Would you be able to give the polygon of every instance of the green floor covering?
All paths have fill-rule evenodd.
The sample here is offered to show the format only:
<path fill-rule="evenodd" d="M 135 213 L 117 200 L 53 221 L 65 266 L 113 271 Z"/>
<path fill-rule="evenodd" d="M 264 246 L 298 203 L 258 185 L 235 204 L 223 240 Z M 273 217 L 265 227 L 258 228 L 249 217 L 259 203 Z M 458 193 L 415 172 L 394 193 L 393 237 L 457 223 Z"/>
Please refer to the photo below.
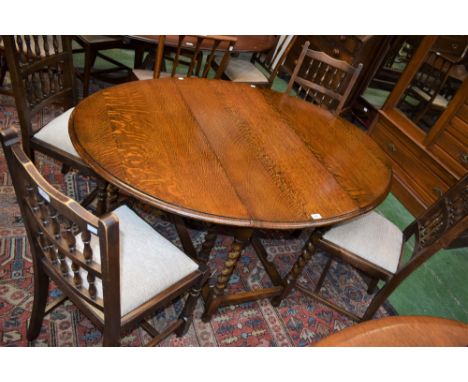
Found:
<path fill-rule="evenodd" d="M 435 255 L 417 270 L 397 288 L 389 298 L 391 304 L 400 315 L 425 315 L 436 316 L 459 320 L 468 323 L 468 248 L 463 249 L 442 251 Z M 403 230 L 408 224 L 414 218 L 391 193 L 387 199 L 376 209 Z M 129 51 L 111 50 L 107 54 L 130 67 L 133 67 L 133 52 Z M 273 89 L 279 91 L 285 91 L 287 83 L 278 78 L 273 85 Z M 76 54 L 74 61 L 78 67 L 83 67 L 83 59 L 82 54 Z M 103 68 L 109 65 L 98 58 L 96 67 Z M 368 92 L 368 97 L 372 102 L 372 97 L 385 98 L 381 95 Z M 409 242 L 406 247 L 406 252 L 410 253 L 415 244 Z M 384 100 L 377 99 L 375 103 L 383 103 Z"/>

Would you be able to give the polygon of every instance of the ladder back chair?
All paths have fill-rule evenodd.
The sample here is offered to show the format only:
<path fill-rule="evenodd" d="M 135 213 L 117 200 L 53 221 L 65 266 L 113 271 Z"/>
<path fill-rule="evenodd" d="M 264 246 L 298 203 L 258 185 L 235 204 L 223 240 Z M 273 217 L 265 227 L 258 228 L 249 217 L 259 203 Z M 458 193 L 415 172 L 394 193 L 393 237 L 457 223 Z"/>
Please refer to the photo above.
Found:
<path fill-rule="evenodd" d="M 435 51 L 430 51 L 424 62 L 414 77 L 405 94 L 402 98 L 401 102 L 405 103 L 407 95 L 413 97 L 418 103 L 412 120 L 417 124 L 431 109 L 440 111 L 446 109 L 450 100 L 454 96 L 448 92 L 444 92 L 443 88 L 447 81 L 451 70 L 455 63 L 439 53 Z"/>
<path fill-rule="evenodd" d="M 23 218 L 32 254 L 34 270 L 34 300 L 27 336 L 30 341 L 34 340 L 39 334 L 44 316 L 62 300 L 52 303 L 50 307 L 46 307 L 50 279 L 54 281 L 59 288 L 103 333 L 103 346 L 118 346 L 121 335 L 139 323 L 155 338 L 148 343 L 153 346 L 173 332 L 180 336 L 188 329 L 195 304 L 207 274 L 205 265 L 200 266 L 157 232 L 127 206 L 123 205 L 112 212 L 98 218 L 73 200 L 60 193 L 45 180 L 22 150 L 15 129 L 11 128 L 1 131 L 1 140 L 11 177 Z M 181 314 L 161 332 L 157 332 L 144 318 L 176 298 L 189 293 Z"/>
<path fill-rule="evenodd" d="M 302 253 L 285 279 L 285 288 L 281 296 L 272 301 L 277 305 L 289 292 L 294 287 L 323 303 L 357 321 L 371 319 L 377 310 L 394 290 L 414 271 L 438 251 L 447 247 L 468 228 L 468 175 L 466 175 L 449 190 L 419 218 L 414 221 L 402 232 L 392 223 L 378 213 L 373 211 L 343 224 L 333 227 L 327 231 L 319 230 L 313 232 Z M 359 316 L 326 299 L 320 293 L 324 281 L 333 259 L 346 262 L 370 278 L 368 293 L 372 293 L 381 279 L 385 284 L 375 295 L 363 315 Z M 316 285 L 314 290 L 296 281 L 314 252 L 321 248 L 330 256 Z M 415 247 L 409 259 L 403 258 L 405 242 L 415 236 Z"/>
<path fill-rule="evenodd" d="M 225 76 L 230 80 L 234 82 L 247 83 L 260 87 L 270 87 L 283 65 L 297 37 L 293 35 L 283 35 L 278 37 L 277 43 L 271 51 L 266 53 L 258 53 L 253 55 L 250 61 L 240 57 L 231 57 L 230 61 L 225 70 Z M 266 74 L 255 65 L 256 61 L 266 70 Z"/>
<path fill-rule="evenodd" d="M 307 41 L 304 45 L 295 67 L 287 88 L 287 94 L 290 94 L 294 87 L 298 96 L 330 110 L 338 115 L 342 113 L 345 104 L 356 81 L 363 67 L 361 62 L 356 68 L 344 61 L 335 59 L 322 52 L 315 51 L 309 48 L 310 43 Z"/>
<path fill-rule="evenodd" d="M 141 80 L 165 77 L 190 77 L 194 76 L 204 78 L 208 78 L 212 70 L 214 70 L 214 79 L 220 79 L 229 61 L 231 52 L 237 40 L 235 37 L 210 35 L 180 35 L 175 49 L 174 56 L 170 58 L 172 62 L 172 68 L 171 72 L 162 72 L 165 62 L 164 50 L 165 46 L 165 36 L 160 36 L 156 54 L 154 70 L 134 69 L 133 73 L 137 80 Z M 180 65 L 188 66 L 186 73 L 181 74 L 176 71 Z M 215 65 L 215 59 L 219 61 L 219 65 Z M 206 57 L 202 54 L 206 52 Z"/>
<path fill-rule="evenodd" d="M 77 100 L 76 95 L 70 36 L 21 36 L 2 36 L 7 64 L 9 69 L 21 130 L 23 150 L 34 163 L 34 152 L 38 151 L 57 160 L 63 164 L 63 171 L 67 172 L 71 168 L 79 170 L 83 175 L 96 177 L 95 173 L 84 163 L 72 145 L 68 132 L 68 122 Z M 42 113 L 44 109 L 53 106 L 63 108 L 64 112 L 38 130 L 33 129 L 33 119 Z M 86 205 L 98 194 L 97 211 L 99 215 L 104 212 L 106 199 L 106 183 L 97 178 L 98 186 L 82 203 Z"/>
<path fill-rule="evenodd" d="M 7 66 L 5 54 L 3 40 L 1 35 L 0 38 L 0 95 L 6 95 L 13 96 L 13 92 L 12 89 L 5 86 L 5 80 L 6 74 L 8 71 L 8 66 Z"/>

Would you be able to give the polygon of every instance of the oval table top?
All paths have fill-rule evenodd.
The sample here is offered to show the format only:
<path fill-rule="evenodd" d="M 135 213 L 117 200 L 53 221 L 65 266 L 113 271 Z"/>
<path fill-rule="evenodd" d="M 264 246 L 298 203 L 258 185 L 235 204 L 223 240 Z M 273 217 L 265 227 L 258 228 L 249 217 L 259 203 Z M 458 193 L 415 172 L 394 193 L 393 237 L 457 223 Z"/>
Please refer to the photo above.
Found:
<path fill-rule="evenodd" d="M 385 155 L 373 140 L 352 124 L 315 105 L 285 94 L 221 80 L 167 78 L 127 83 L 102 90 L 86 98 L 75 109 L 69 121 L 69 133 L 74 146 L 85 162 L 106 180 L 144 202 L 173 213 L 205 221 L 242 227 L 288 229 L 327 225 L 354 217 L 372 209 L 384 199 L 389 190 L 392 172 Z"/>
<path fill-rule="evenodd" d="M 341 347 L 387 347 L 408 346 L 417 347 L 428 346 L 432 347 L 437 346 L 468 346 L 468 325 L 458 321 L 442 318 L 426 316 L 394 316 L 374 320 L 366 321 L 344 329 L 325 338 L 318 342 L 313 346 L 324 347 L 336 346 Z"/>
<path fill-rule="evenodd" d="M 237 41 L 233 48 L 232 52 L 243 53 L 247 53 L 264 52 L 274 47 L 277 41 L 277 36 L 271 35 L 231 35 L 231 37 L 236 37 Z M 133 35 L 128 37 L 138 40 L 158 44 L 160 35 Z M 166 35 L 165 41 L 165 45 L 177 47 L 179 35 Z M 186 41 L 189 41 L 188 37 Z M 211 46 L 207 47 L 211 49 Z"/>

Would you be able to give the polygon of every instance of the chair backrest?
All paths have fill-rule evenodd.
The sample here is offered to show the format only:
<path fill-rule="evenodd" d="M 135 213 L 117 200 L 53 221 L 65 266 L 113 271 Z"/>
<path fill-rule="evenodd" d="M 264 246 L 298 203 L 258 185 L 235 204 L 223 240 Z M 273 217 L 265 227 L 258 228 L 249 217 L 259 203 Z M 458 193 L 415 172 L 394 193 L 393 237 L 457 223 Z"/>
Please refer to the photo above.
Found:
<path fill-rule="evenodd" d="M 418 218 L 405 229 L 404 234 L 405 240 L 408 240 L 411 236 L 415 235 L 415 247 L 411 259 L 408 264 L 413 263 L 420 264 L 441 249 L 447 248 L 453 241 L 468 229 L 468 174 L 461 179 L 451 188 L 435 203 L 429 208 Z"/>
<path fill-rule="evenodd" d="M 7 95 L 13 95 L 12 90 L 4 86 L 4 82 L 6 74 L 8 70 L 8 66 L 7 66 L 5 57 L 3 41 L 1 35 L 0 37 L 0 94 Z"/>
<path fill-rule="evenodd" d="M 182 62 L 181 57 L 190 59 L 183 64 L 188 65 L 187 77 L 196 76 L 203 78 L 207 78 L 209 74 L 210 69 L 214 67 L 216 55 L 222 57 L 220 64 L 217 67 L 214 78 L 220 79 L 229 61 L 230 55 L 237 40 L 235 37 L 225 36 L 203 35 L 179 35 L 171 73 L 171 77 L 176 76 L 177 67 Z M 158 46 L 157 55 L 155 63 L 154 78 L 159 78 L 163 59 L 164 59 L 162 51 L 164 47 L 164 36 L 161 36 Z M 206 59 L 203 66 L 203 52 L 207 53 Z"/>
<path fill-rule="evenodd" d="M 276 44 L 273 49 L 266 53 L 258 53 L 253 56 L 252 62 L 256 61 L 266 69 L 270 74 L 269 82 L 273 82 L 274 79 L 280 70 L 297 38 L 297 36 L 293 35 L 281 35 L 277 36 L 277 40 Z"/>
<path fill-rule="evenodd" d="M 344 61 L 335 59 L 322 52 L 320 52 L 309 49 L 310 43 L 307 41 L 304 45 L 288 85 L 287 92 L 289 95 L 295 84 L 298 86 L 297 91 L 298 96 L 313 102 L 334 112 L 340 114 L 349 95 L 359 75 L 363 65 L 360 63 L 356 68 Z"/>
<path fill-rule="evenodd" d="M 76 101 L 74 82 L 74 74 L 70 36 L 37 36 L 21 35 L 9 36 L 2 36 L 4 47 L 4 52 L 10 75 L 21 128 L 22 139 L 25 150 L 29 155 L 29 139 L 33 135 L 32 118 L 45 107 L 55 103 L 67 109 L 75 105 Z"/>
<path fill-rule="evenodd" d="M 102 312 L 108 317 L 120 317 L 119 231 L 119 223 L 114 214 L 108 214 L 99 219 L 76 202 L 53 188 L 42 176 L 20 147 L 17 134 L 14 127 L 1 131 L 1 140 L 9 170 L 26 229 L 34 263 L 46 267 L 51 277 L 65 294 L 80 308 L 92 316 L 96 316 L 95 309 Z M 91 240 L 99 240 L 100 253 L 93 253 Z"/>

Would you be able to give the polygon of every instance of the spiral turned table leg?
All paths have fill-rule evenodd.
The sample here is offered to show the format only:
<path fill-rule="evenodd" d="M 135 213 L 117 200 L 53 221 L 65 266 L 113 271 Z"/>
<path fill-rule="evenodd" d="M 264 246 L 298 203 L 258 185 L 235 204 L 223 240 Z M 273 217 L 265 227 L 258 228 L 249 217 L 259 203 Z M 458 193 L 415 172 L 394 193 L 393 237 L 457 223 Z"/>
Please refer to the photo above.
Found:
<path fill-rule="evenodd" d="M 233 273 L 244 248 L 245 248 L 248 243 L 253 230 L 247 229 L 236 232 L 232 246 L 227 259 L 220 274 L 217 278 L 217 281 L 213 288 L 211 289 L 207 299 L 205 311 L 202 317 L 203 321 L 208 322 L 211 318 L 212 314 L 217 310 L 222 301 L 223 295 L 229 281 Z"/>

